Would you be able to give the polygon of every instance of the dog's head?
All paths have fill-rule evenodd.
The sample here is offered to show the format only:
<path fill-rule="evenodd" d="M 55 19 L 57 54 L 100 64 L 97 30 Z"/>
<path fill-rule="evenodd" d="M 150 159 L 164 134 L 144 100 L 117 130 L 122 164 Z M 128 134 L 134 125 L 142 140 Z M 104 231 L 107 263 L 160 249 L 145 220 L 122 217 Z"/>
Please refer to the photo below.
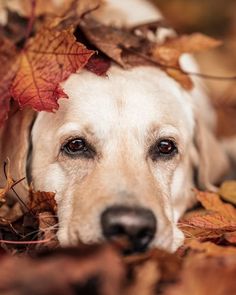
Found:
<path fill-rule="evenodd" d="M 157 246 L 173 251 L 182 241 L 183 235 L 177 228 L 176 223 L 181 214 L 194 201 L 191 190 L 194 186 L 194 178 L 197 174 L 197 184 L 208 186 L 218 180 L 227 165 L 226 158 L 214 137 L 207 129 L 196 114 L 190 95 L 158 69 L 147 67 L 140 67 L 125 71 L 113 66 L 106 77 L 98 77 L 86 71 L 71 75 L 63 86 L 70 99 L 61 101 L 59 111 L 53 114 L 43 112 L 38 115 L 31 129 L 29 136 L 15 125 L 8 127 L 17 130 L 13 144 L 7 145 L 7 139 L 2 139 L 5 147 L 2 157 L 9 157 L 12 163 L 17 161 L 25 166 L 21 168 L 21 174 L 26 173 L 26 165 L 36 190 L 55 191 L 59 210 L 59 239 L 62 244 L 90 243 L 125 236 L 130 240 L 134 250 L 142 250 L 150 246 Z M 26 129 L 30 130 L 31 123 L 27 123 Z M 10 135 L 5 132 L 6 137 Z"/>

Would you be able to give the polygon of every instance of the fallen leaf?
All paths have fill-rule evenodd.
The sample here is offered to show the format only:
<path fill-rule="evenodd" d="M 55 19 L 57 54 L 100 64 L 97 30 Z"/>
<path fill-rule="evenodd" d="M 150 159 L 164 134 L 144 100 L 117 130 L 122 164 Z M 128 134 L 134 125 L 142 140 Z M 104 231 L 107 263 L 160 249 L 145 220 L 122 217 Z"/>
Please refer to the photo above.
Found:
<path fill-rule="evenodd" d="M 201 254 L 202 257 L 212 256 L 214 257 L 219 256 L 217 257 L 231 256 L 235 256 L 236 259 L 236 248 L 228 246 L 228 247 L 219 246 L 213 243 L 209 242 L 200 243 L 199 241 L 193 240 L 189 240 L 185 245 L 185 246 L 196 253 Z"/>
<path fill-rule="evenodd" d="M 175 284 L 167 289 L 162 295 L 207 295 L 212 294 L 217 295 L 236 294 L 235 274 L 236 272 L 236 256 L 224 257 L 207 257 L 201 258 L 197 255 L 186 260 L 184 264 L 183 271 L 179 275 L 179 281 Z"/>
<path fill-rule="evenodd" d="M 199 228 L 210 229 L 219 230 L 232 231 L 236 230 L 236 220 L 232 220 L 229 216 L 222 215 L 221 213 L 215 212 L 208 212 L 207 210 L 206 214 L 195 215 L 195 216 L 186 220 L 186 224 L 192 225 Z"/>
<path fill-rule="evenodd" d="M 181 36 L 168 39 L 162 46 L 175 49 L 176 50 L 181 53 L 194 53 L 206 50 L 217 47 L 221 45 L 222 45 L 222 41 L 213 38 L 200 33 L 193 33 L 195 34 L 185 35 L 181 35 Z"/>
<path fill-rule="evenodd" d="M 162 65 L 167 74 L 173 78 L 183 86 L 186 90 L 191 90 L 193 86 L 193 83 L 190 77 L 182 70 L 180 65 L 179 60 L 182 54 L 187 53 L 193 53 L 201 51 L 219 46 L 221 42 L 217 40 L 199 33 L 197 33 L 190 35 L 184 35 L 172 38 L 170 38 L 160 45 L 153 46 L 152 53 L 153 59 Z"/>
<path fill-rule="evenodd" d="M 28 105 L 39 111 L 53 111 L 59 108 L 58 99 L 67 96 L 58 84 L 68 78 L 70 74 L 84 67 L 94 52 L 88 49 L 80 43 L 76 42 L 72 27 L 69 30 L 57 31 L 45 29 L 37 34 L 34 38 L 30 39 L 20 56 L 20 65 L 11 87 L 11 93 L 14 99 L 17 100 L 20 106 L 24 107 Z"/>
<path fill-rule="evenodd" d="M 130 31 L 109 26 L 104 25 L 91 18 L 86 18 L 81 21 L 79 25 L 80 28 L 90 43 L 102 52 L 111 59 L 117 63 L 121 66 L 125 68 L 129 67 L 129 64 L 124 60 L 122 55 L 125 48 L 129 48 L 133 47 L 135 48 L 140 47 L 140 41 L 144 39 L 136 36 Z"/>
<path fill-rule="evenodd" d="M 14 181 L 10 174 L 10 162 L 8 161 L 5 166 L 6 168 L 6 183 L 4 187 L 2 188 L 0 188 L 0 202 L 5 203 L 6 200 L 5 199 L 6 195 L 10 190 L 12 187 L 14 183 Z"/>
<path fill-rule="evenodd" d="M 93 55 L 89 60 L 85 67 L 88 71 L 92 72 L 99 76 L 103 76 L 106 75 L 107 72 L 111 65 L 111 61 L 107 58 L 100 55 L 99 56 L 95 55 Z"/>
<path fill-rule="evenodd" d="M 236 222 L 236 209 L 230 204 L 229 204 L 222 202 L 218 194 L 209 192 L 205 192 L 197 191 L 196 197 L 201 203 L 205 209 L 210 210 L 214 212 L 216 212 L 232 220 L 232 222 Z"/>
<path fill-rule="evenodd" d="M 235 205 L 236 205 L 236 181 L 226 181 L 222 183 L 218 192 L 219 194 L 224 200 L 229 202 Z"/>
<path fill-rule="evenodd" d="M 232 244 L 236 245 L 236 231 L 232 232 L 229 232 L 224 234 L 224 237 L 226 241 Z"/>
<path fill-rule="evenodd" d="M 3 37 L 0 37 L 0 65 L 1 63 L 0 72 L 0 124 L 1 126 L 6 119 L 7 119 L 7 115 L 10 107 L 10 100 L 11 96 L 10 91 L 11 84 L 14 77 L 17 66 L 16 62 L 17 56 L 17 51 L 14 44 L 9 40 Z"/>
<path fill-rule="evenodd" d="M 144 263 L 144 264 L 139 266 L 135 268 L 134 275 L 135 279 L 133 283 L 128 288 L 125 293 L 125 295 L 133 295 L 137 294 L 148 295 L 156 295 L 156 287 L 158 282 L 160 278 L 160 272 L 158 268 L 158 266 L 155 261 L 149 260 Z"/>
<path fill-rule="evenodd" d="M 38 191 L 36 192 L 31 189 L 30 188 L 29 195 L 29 202 L 28 206 L 31 212 L 32 212 L 35 214 L 37 214 L 47 212 L 51 212 L 55 216 L 57 213 L 57 204 L 55 200 L 55 193 L 49 192 L 42 192 Z"/>
<path fill-rule="evenodd" d="M 125 277 L 125 270 L 119 255 L 114 249 L 106 245 L 99 246 L 95 245 L 91 246 L 65 249 L 58 249 L 41 255 L 34 259 L 27 257 L 13 257 L 6 255 L 1 258 L 0 281 L 0 294 L 13 294 L 22 295 L 29 294 L 40 295 L 45 294 L 70 295 L 79 294 L 84 295 L 88 294 L 117 295 L 123 294 L 123 284 Z"/>

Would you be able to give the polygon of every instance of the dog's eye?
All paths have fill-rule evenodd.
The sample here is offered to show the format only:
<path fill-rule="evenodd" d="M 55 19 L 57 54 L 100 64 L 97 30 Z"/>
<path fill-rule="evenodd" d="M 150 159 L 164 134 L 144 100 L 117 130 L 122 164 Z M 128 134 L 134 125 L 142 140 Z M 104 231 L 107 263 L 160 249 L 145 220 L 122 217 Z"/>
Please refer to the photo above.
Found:
<path fill-rule="evenodd" d="M 62 151 L 67 155 L 73 157 L 82 156 L 87 158 L 91 158 L 94 156 L 95 152 L 93 148 L 82 138 L 76 138 L 70 140 L 65 144 L 62 147 Z"/>
<path fill-rule="evenodd" d="M 164 139 L 159 141 L 151 147 L 149 152 L 151 157 L 153 161 L 157 160 L 159 158 L 166 158 L 166 159 L 170 158 L 179 152 L 176 146 L 175 142 L 169 139 Z"/>

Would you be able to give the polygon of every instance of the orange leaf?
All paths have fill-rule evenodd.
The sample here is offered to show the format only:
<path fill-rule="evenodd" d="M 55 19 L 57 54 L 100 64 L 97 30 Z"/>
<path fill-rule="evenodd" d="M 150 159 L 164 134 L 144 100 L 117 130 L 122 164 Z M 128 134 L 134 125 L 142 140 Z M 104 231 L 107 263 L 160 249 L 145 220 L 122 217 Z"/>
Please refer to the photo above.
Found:
<path fill-rule="evenodd" d="M 195 215 L 195 216 L 187 220 L 186 223 L 194 226 L 200 228 L 209 229 L 220 230 L 224 230 L 235 231 L 236 229 L 236 220 L 232 220 L 231 218 L 217 212 L 208 212 L 205 214 Z"/>
<path fill-rule="evenodd" d="M 220 41 L 200 33 L 193 33 L 195 34 L 187 35 L 183 35 L 176 38 L 173 38 L 166 41 L 163 45 L 178 51 L 182 54 L 183 53 L 193 53 L 206 50 L 208 49 L 217 47 L 223 43 Z"/>
<path fill-rule="evenodd" d="M 58 109 L 58 99 L 67 96 L 60 87 L 58 84 L 68 78 L 70 74 L 84 67 L 94 52 L 88 49 L 82 44 L 77 42 L 73 34 L 73 29 L 71 28 L 67 30 L 59 31 L 46 29 L 40 32 L 33 38 L 29 40 L 20 57 L 20 66 L 12 85 L 11 92 L 14 99 L 18 101 L 21 107 L 29 105 L 38 111 L 52 111 Z"/>
<path fill-rule="evenodd" d="M 202 192 L 198 191 L 196 196 L 197 198 L 201 203 L 205 209 L 210 210 L 214 212 L 216 212 L 226 217 L 235 222 L 236 222 L 236 210 L 232 205 L 222 202 L 220 198 L 217 194 L 208 192 Z"/>

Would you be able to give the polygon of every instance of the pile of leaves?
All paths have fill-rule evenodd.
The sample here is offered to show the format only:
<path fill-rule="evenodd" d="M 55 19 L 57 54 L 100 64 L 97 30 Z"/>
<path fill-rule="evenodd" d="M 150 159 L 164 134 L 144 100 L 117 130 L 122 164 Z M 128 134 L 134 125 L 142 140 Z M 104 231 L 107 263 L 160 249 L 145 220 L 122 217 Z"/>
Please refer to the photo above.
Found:
<path fill-rule="evenodd" d="M 236 182 L 224 182 L 218 193 L 202 192 L 196 191 L 196 196 L 199 201 L 199 207 L 189 212 L 180 220 L 179 226 L 186 236 L 184 244 L 174 255 L 155 249 L 143 254 L 127 257 L 121 255 L 122 245 L 102 245 L 84 246 L 68 249 L 60 249 L 56 235 L 58 226 L 57 206 L 52 192 L 36 192 L 30 187 L 26 204 L 14 189 L 21 180 L 14 180 L 10 174 L 10 166 L 8 162 L 4 166 L 6 180 L 4 187 L 0 188 L 0 294 L 87 294 L 164 295 L 215 294 L 219 295 L 236 294 L 236 286 L 234 282 L 234 276 L 236 272 Z M 49 0 L 10 0 L 0 2 L 0 12 L 9 20 L 0 26 L 0 126 L 7 118 L 11 100 L 17 101 L 20 107 L 30 106 L 37 111 L 54 111 L 59 108 L 58 99 L 67 96 L 60 83 L 67 79 L 71 73 L 80 71 L 84 68 L 98 75 L 106 75 L 112 62 L 126 69 L 140 65 L 154 65 L 164 71 L 189 91 L 194 84 L 188 73 L 181 68 L 179 60 L 183 53 L 190 53 L 218 46 L 221 42 L 200 34 L 171 37 L 161 41 L 155 39 L 157 30 L 167 25 L 162 22 L 152 23 L 133 28 L 117 28 L 101 24 L 93 16 L 93 11 L 102 5 L 101 0 L 76 0 L 60 1 L 60 6 Z M 10 191 L 15 193 L 16 202 L 7 196 Z"/>
<path fill-rule="evenodd" d="M 220 42 L 199 33 L 195 34 L 169 38 L 161 42 L 155 39 L 155 34 L 159 27 L 167 26 L 162 22 L 152 23 L 129 29 L 106 26 L 98 22 L 93 16 L 92 12 L 104 4 L 102 0 L 79 0 L 61 1 L 61 5 L 57 6 L 54 1 L 49 0 L 45 6 L 45 1 L 10 0 L 1 2 L 3 10 L 8 17 L 8 21 L 0 27 L 0 125 L 6 120 L 10 105 L 10 100 L 13 99 L 19 103 L 20 107 L 30 106 L 37 111 L 53 111 L 59 108 L 58 99 L 68 97 L 59 84 L 68 78 L 70 74 L 85 68 L 99 75 L 105 75 L 112 61 L 124 68 L 128 68 L 140 65 L 154 65 L 162 69 L 188 90 L 192 89 L 193 83 L 188 74 L 180 67 L 179 58 L 184 53 L 191 53 L 218 46 Z M 150 39 L 150 32 L 154 35 Z"/>

